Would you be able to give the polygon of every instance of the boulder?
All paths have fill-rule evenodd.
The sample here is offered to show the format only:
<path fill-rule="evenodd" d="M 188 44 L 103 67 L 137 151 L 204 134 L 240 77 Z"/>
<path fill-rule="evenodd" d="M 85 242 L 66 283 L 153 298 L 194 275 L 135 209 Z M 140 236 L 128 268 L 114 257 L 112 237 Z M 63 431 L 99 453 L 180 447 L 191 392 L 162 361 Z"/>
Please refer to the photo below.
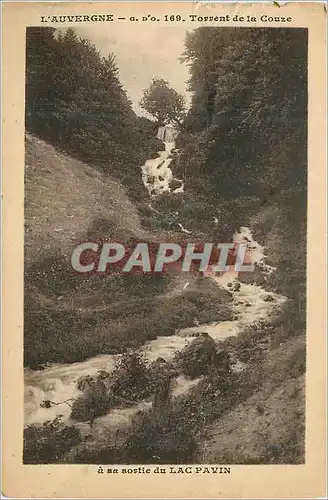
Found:
<path fill-rule="evenodd" d="M 267 295 L 262 299 L 266 302 L 273 302 L 275 301 L 274 297 L 270 294 Z"/>
<path fill-rule="evenodd" d="M 181 187 L 182 186 L 182 182 L 178 180 L 174 179 L 172 179 L 169 184 L 169 187 L 171 191 L 173 191 Z"/>
<path fill-rule="evenodd" d="M 230 287 L 231 290 L 236 292 L 240 291 L 241 285 L 239 282 L 240 281 L 234 280 Z"/>
<path fill-rule="evenodd" d="M 238 280 L 242 283 L 249 284 L 254 284 L 259 286 L 263 286 L 264 285 L 266 281 L 265 276 L 262 270 L 259 266 L 258 264 L 255 264 L 253 272 L 240 272 L 238 276 Z"/>
<path fill-rule="evenodd" d="M 176 355 L 175 362 L 176 367 L 186 375 L 195 378 L 210 372 L 214 364 L 216 353 L 216 345 L 213 339 L 206 332 L 202 332 L 184 349 Z"/>

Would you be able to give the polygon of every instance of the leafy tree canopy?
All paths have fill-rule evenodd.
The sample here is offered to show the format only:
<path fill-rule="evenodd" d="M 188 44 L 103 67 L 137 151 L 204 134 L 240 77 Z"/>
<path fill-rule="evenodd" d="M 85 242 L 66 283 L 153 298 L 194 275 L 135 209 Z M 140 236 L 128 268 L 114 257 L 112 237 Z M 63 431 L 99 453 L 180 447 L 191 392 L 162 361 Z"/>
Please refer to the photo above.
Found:
<path fill-rule="evenodd" d="M 169 86 L 168 82 L 162 79 L 154 79 L 148 89 L 144 90 L 143 98 L 140 103 L 141 107 L 157 119 L 160 125 L 167 125 L 169 124 L 176 125 L 181 123 L 185 114 L 185 102 L 184 97 Z"/>
<path fill-rule="evenodd" d="M 83 161 L 89 163 L 118 178 L 128 187 L 130 196 L 136 199 L 143 198 L 146 194 L 140 175 L 139 166 L 160 148 L 156 136 L 156 125 L 150 120 L 136 116 L 119 79 L 115 55 L 111 53 L 104 57 L 88 39 L 78 37 L 74 30 L 58 31 L 52 28 L 28 27 L 26 35 L 26 129 L 30 132 Z"/>

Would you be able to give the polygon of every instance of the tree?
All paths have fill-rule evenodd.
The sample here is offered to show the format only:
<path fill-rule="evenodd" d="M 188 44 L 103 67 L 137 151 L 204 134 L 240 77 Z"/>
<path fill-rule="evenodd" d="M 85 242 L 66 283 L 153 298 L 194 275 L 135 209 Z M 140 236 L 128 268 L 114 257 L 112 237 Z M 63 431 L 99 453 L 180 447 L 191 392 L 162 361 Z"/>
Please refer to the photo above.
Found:
<path fill-rule="evenodd" d="M 154 116 L 160 125 L 165 125 L 170 124 L 177 125 L 181 124 L 185 114 L 185 102 L 184 97 L 169 86 L 168 82 L 162 79 L 154 79 L 148 89 L 144 90 L 143 98 L 140 103 L 141 107 L 153 116 Z"/>
<path fill-rule="evenodd" d="M 184 181 L 185 191 L 191 191 L 197 200 L 206 195 L 206 203 L 218 209 L 217 219 L 236 229 L 241 225 L 254 224 L 254 215 L 258 220 L 256 233 L 261 235 L 268 249 L 268 254 L 277 270 L 270 279 L 274 288 L 294 301 L 293 308 L 297 313 L 297 318 L 305 317 L 306 208 L 307 160 L 307 31 L 302 28 L 293 29 L 241 28 L 212 28 L 203 27 L 187 33 L 182 61 L 189 65 L 190 77 L 187 88 L 191 93 L 191 106 L 181 128 L 177 144 L 179 151 L 179 172 Z"/>
<path fill-rule="evenodd" d="M 184 131 L 192 136 L 190 140 L 190 155 L 183 160 L 190 176 L 194 176 L 198 186 L 200 174 L 207 178 L 214 191 L 227 198 L 246 196 L 258 196 L 264 201 L 287 185 L 293 186 L 296 178 L 304 185 L 306 176 L 306 53 L 307 48 L 306 31 L 302 29 L 283 30 L 225 28 L 218 30 L 214 28 L 200 28 L 186 35 L 185 49 L 182 60 L 189 65 L 190 73 L 188 88 L 192 95 L 191 107 L 183 124 Z M 182 132 L 179 141 L 183 140 Z M 180 155 L 180 166 L 183 159 Z"/>
<path fill-rule="evenodd" d="M 28 27 L 26 34 L 26 129 L 30 132 L 83 161 L 89 163 L 118 178 L 128 189 L 131 196 L 136 199 L 143 199 L 146 192 L 141 179 L 139 166 L 159 149 L 160 142 L 156 139 L 156 125 L 150 120 L 137 117 L 119 79 L 119 69 L 116 62 L 115 55 L 111 53 L 104 57 L 88 39 L 80 38 L 72 28 L 60 33 L 53 28 Z"/>

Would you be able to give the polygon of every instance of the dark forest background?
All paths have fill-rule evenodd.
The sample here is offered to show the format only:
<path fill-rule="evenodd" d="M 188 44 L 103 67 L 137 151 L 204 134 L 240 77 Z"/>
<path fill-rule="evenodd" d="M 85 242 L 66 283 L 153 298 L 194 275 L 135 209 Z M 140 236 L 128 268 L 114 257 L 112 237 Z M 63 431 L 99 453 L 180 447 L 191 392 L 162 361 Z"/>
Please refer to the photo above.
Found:
<path fill-rule="evenodd" d="M 267 247 L 268 261 L 279 269 L 271 278 L 273 288 L 293 299 L 294 320 L 302 326 L 305 320 L 306 203 L 307 195 L 307 29 L 199 28 L 187 34 L 181 63 L 189 65 L 190 73 L 188 88 L 192 96 L 191 106 L 180 127 L 177 142 L 178 151 L 171 164 L 175 176 L 184 180 L 186 192 L 172 196 L 165 193 L 152 202 L 159 215 L 146 208 L 141 221 L 147 221 L 147 228 L 160 231 L 167 215 L 178 209 L 181 222 L 202 238 L 228 239 L 242 225 L 250 225 L 257 239 Z M 52 28 L 28 28 L 26 50 L 26 129 L 61 150 L 120 180 L 140 210 L 150 201 L 142 182 L 139 168 L 147 158 L 154 156 L 164 145 L 156 139 L 157 122 L 136 116 L 120 81 L 114 54 L 103 57 L 90 41 L 78 37 L 72 29 L 60 33 Z M 219 221 L 216 229 L 212 223 L 214 216 Z"/>
<path fill-rule="evenodd" d="M 26 129 L 41 138 L 73 156 L 102 170 L 119 179 L 127 188 L 131 198 L 139 200 L 144 194 L 139 168 L 148 157 L 156 156 L 157 150 L 163 149 L 163 144 L 156 139 L 156 123 L 136 115 L 118 77 L 118 68 L 113 53 L 104 58 L 88 39 L 78 37 L 72 28 L 62 32 L 52 28 L 27 28 L 26 37 Z"/>
<path fill-rule="evenodd" d="M 277 269 L 268 277 L 259 276 L 266 289 L 280 293 L 289 299 L 279 312 L 279 317 L 259 325 L 251 325 L 236 338 L 228 338 L 221 347 L 239 356 L 246 365 L 244 371 L 223 379 L 216 373 L 204 378 L 203 384 L 175 402 L 161 421 L 141 414 L 123 447 L 131 463 L 153 463 L 154 455 L 165 463 L 196 463 L 200 436 L 204 428 L 228 413 L 234 421 L 234 409 L 252 396 L 254 414 L 245 413 L 256 437 L 269 428 L 268 440 L 258 444 L 259 452 L 253 453 L 249 444 L 229 455 L 222 451 L 214 463 L 304 463 L 304 393 L 306 309 L 307 117 L 307 29 L 199 28 L 187 34 L 181 63 L 190 67 L 188 88 L 192 96 L 191 105 L 179 127 L 171 168 L 175 177 L 184 180 L 184 193 L 161 195 L 152 200 L 142 184 L 140 166 L 165 146 L 156 138 L 158 122 L 136 116 L 120 81 L 114 53 L 104 58 L 90 41 L 78 37 L 72 29 L 60 33 L 51 28 L 28 28 L 26 50 L 26 108 L 27 154 L 25 219 L 27 224 L 25 274 L 24 366 L 41 370 L 46 363 L 80 361 L 98 354 L 123 353 L 126 347 L 136 348 L 159 335 L 169 335 L 199 319 L 199 323 L 233 319 L 229 293 L 210 283 L 208 279 L 196 280 L 177 296 L 171 292 L 182 284 L 170 279 L 103 280 L 75 278 L 69 274 L 62 250 L 77 239 L 142 235 L 164 241 L 168 234 L 167 218 L 178 211 L 180 222 L 191 231 L 192 237 L 210 241 L 230 241 L 234 232 L 242 225 L 250 227 L 256 241 L 265 246 L 266 262 Z M 74 427 L 54 430 L 48 422 L 43 427 L 29 426 L 25 434 L 25 462 L 120 463 L 123 449 L 115 450 L 110 443 L 99 443 L 93 448 L 87 444 L 80 448 L 81 437 Z M 93 392 L 86 409 L 98 415 L 110 410 Z M 51 215 L 66 228 L 54 236 L 48 228 Z M 69 193 L 62 188 L 71 176 L 76 184 Z M 75 217 L 70 226 L 65 226 L 67 206 Z M 181 234 L 175 229 L 168 235 L 178 242 Z M 98 220 L 92 211 L 98 198 Z M 232 446 L 227 431 L 228 453 Z"/>
<path fill-rule="evenodd" d="M 236 221 L 248 225 L 252 219 L 253 230 L 267 247 L 269 257 L 278 270 L 273 279 L 280 292 L 292 297 L 301 323 L 305 321 L 306 227 L 307 193 L 307 29 L 230 29 L 201 28 L 187 35 L 185 52 L 183 60 L 190 65 L 191 74 L 189 88 L 193 96 L 191 109 L 184 123 L 179 143 L 183 153 L 179 159 L 179 167 L 192 191 L 205 193 L 215 206 L 219 192 L 220 202 L 229 201 L 235 207 Z"/>

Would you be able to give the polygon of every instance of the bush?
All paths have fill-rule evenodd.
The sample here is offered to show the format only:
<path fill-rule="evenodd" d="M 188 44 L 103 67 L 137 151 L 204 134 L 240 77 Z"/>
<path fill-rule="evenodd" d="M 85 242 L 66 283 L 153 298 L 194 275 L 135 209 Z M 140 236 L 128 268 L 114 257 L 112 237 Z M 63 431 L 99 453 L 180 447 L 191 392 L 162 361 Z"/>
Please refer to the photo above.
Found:
<path fill-rule="evenodd" d="M 188 463 L 191 459 L 197 448 L 196 440 L 191 434 L 189 429 L 184 420 L 176 417 L 175 413 L 151 411 L 136 418 L 130 431 L 125 443 L 123 457 L 124 463 L 140 463 L 149 464 L 156 463 L 163 464 Z"/>
<path fill-rule="evenodd" d="M 148 229 L 150 230 L 157 231 L 166 228 L 167 224 L 160 219 L 159 218 L 144 216 L 142 217 L 141 218 L 141 223 L 143 227 Z"/>
<path fill-rule="evenodd" d="M 106 391 L 93 389 L 89 389 L 73 403 L 72 408 L 71 415 L 71 419 L 83 422 L 93 422 L 95 418 L 102 416 L 107 414 L 114 405 L 115 407 L 116 399 L 110 392 Z"/>
<path fill-rule="evenodd" d="M 266 352 L 269 350 L 269 346 L 272 339 L 276 333 L 274 326 L 265 321 L 259 321 L 246 327 L 240 332 L 236 338 L 229 337 L 222 342 L 222 347 L 227 349 L 231 355 L 242 362 L 248 363 L 246 362 L 261 360 Z"/>
<path fill-rule="evenodd" d="M 96 377 L 85 377 L 77 381 L 79 389 L 85 389 L 83 394 L 73 403 L 71 415 L 72 419 L 80 421 L 88 421 L 92 422 L 96 418 L 107 414 L 112 408 L 117 407 L 128 406 L 147 398 L 153 393 L 154 387 L 154 382 L 150 371 L 139 353 L 133 353 L 131 354 L 123 354 L 117 361 L 115 369 L 110 374 L 102 371 Z"/>
<path fill-rule="evenodd" d="M 43 426 L 31 425 L 27 426 L 24 432 L 23 443 L 24 441 L 23 460 L 24 464 L 43 464 L 58 463 L 61 458 L 73 447 L 81 443 L 82 439 L 80 432 L 75 426 L 66 426 L 60 422 L 60 418 L 56 417 L 53 421 L 44 423 Z"/>
<path fill-rule="evenodd" d="M 150 396 L 152 392 L 151 377 L 149 370 L 144 360 L 140 354 L 136 353 L 124 354 L 120 357 L 112 374 L 112 381 L 111 388 L 115 396 L 135 402 L 142 400 Z"/>
<path fill-rule="evenodd" d="M 238 277 L 238 281 L 242 283 L 249 284 L 254 284 L 258 286 L 264 286 L 266 282 L 266 278 L 262 270 L 257 263 L 256 265 L 255 263 L 255 268 L 253 272 L 243 272 L 239 273 Z"/>
<path fill-rule="evenodd" d="M 228 373 L 230 370 L 230 361 L 228 353 L 222 350 L 220 352 L 216 350 L 216 346 L 213 340 L 213 348 L 210 344 L 205 346 L 202 334 L 196 338 L 190 344 L 181 351 L 176 354 L 175 359 L 175 364 L 182 373 L 192 378 L 196 378 L 204 375 L 211 374 L 213 377 L 215 372 L 221 372 Z"/>

